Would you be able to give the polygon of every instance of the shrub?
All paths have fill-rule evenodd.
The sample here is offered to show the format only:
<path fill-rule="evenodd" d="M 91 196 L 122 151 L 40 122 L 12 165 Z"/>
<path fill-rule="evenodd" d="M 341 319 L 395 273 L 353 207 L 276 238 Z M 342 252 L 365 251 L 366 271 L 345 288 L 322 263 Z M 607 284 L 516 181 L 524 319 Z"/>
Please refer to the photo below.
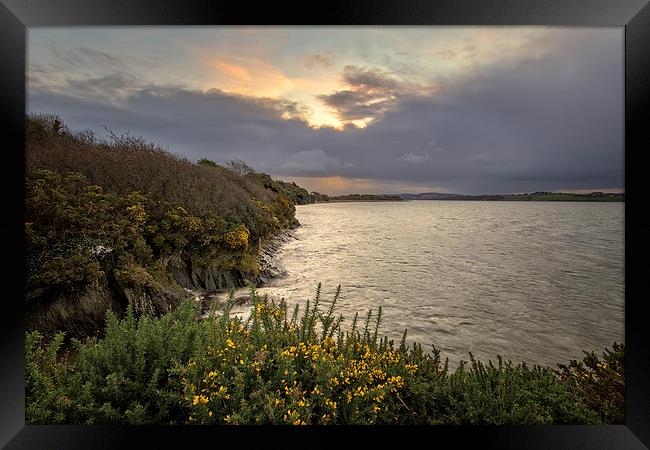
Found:
<path fill-rule="evenodd" d="M 43 312 L 52 303 L 98 287 L 114 294 L 115 303 L 124 303 L 124 288 L 146 288 L 146 292 L 126 296 L 128 302 L 137 297 L 144 303 L 168 303 L 156 281 L 174 284 L 172 275 L 163 273 L 169 258 L 187 263 L 188 270 L 211 267 L 217 261 L 223 269 L 242 272 L 221 278 L 228 283 L 240 283 L 245 275 L 257 275 L 259 271 L 259 243 L 285 228 L 296 225 L 294 205 L 282 192 L 265 187 L 263 180 L 275 183 L 269 176 L 246 170 L 239 174 L 206 159 L 194 164 L 140 138 L 110 133 L 110 139 L 100 139 L 91 132 L 71 132 L 55 115 L 27 116 L 25 224 L 26 261 L 25 298 L 34 308 L 27 313 L 29 326 L 41 326 L 29 320 L 33 311 Z M 303 189 L 291 184 L 292 192 Z M 192 274 L 188 279 L 197 280 L 201 278 Z M 136 307 L 138 313 L 148 308 Z M 57 327 L 66 330 L 65 322 Z"/>
<path fill-rule="evenodd" d="M 285 300 L 276 302 L 251 291 L 252 311 L 247 321 L 229 314 L 234 302 L 232 295 L 224 310 L 198 322 L 198 306 L 188 302 L 175 311 L 156 318 L 144 316 L 136 319 L 130 311 L 122 321 L 109 313 L 104 338 L 76 342 L 72 353 L 61 353 L 62 334 L 55 337 L 51 344 L 42 344 L 38 333 L 27 334 L 27 419 L 29 423 L 135 423 L 256 424 L 470 424 L 600 423 L 605 420 L 598 412 L 602 405 L 548 368 L 505 362 L 483 364 L 470 356 L 470 363 L 463 362 L 455 372 L 449 374 L 447 362 L 442 364 L 439 351 L 424 352 L 419 344 L 406 346 L 406 332 L 399 345 L 378 334 L 381 318 L 381 308 L 374 317 L 370 311 L 361 324 L 356 315 L 350 327 L 342 329 L 343 317 L 333 315 L 339 291 L 325 311 L 320 308 L 320 285 L 313 302 L 308 301 L 301 315 L 297 305 L 290 314 Z"/>
<path fill-rule="evenodd" d="M 198 348 L 202 347 L 202 329 L 196 320 L 197 309 L 191 304 L 186 302 L 174 312 L 157 318 L 145 316 L 136 319 L 130 307 L 124 319 L 120 320 L 110 312 L 107 317 L 104 339 L 89 339 L 84 342 L 74 341 L 74 347 L 55 362 L 55 356 L 60 350 L 63 334 L 58 334 L 49 345 L 39 345 L 42 338 L 37 332 L 28 333 L 26 341 L 26 373 L 27 420 L 33 424 L 57 423 L 94 424 L 127 423 L 132 424 L 156 424 L 175 423 L 182 408 L 182 387 L 169 373 L 178 364 L 185 364 Z"/>
<path fill-rule="evenodd" d="M 567 365 L 560 364 L 558 373 L 563 382 L 582 398 L 589 407 L 598 412 L 603 423 L 616 424 L 625 424 L 625 379 L 624 348 L 623 344 L 614 343 L 612 349 L 605 349 L 601 362 L 595 352 L 584 352 L 585 356 L 582 361 L 573 360 Z"/>

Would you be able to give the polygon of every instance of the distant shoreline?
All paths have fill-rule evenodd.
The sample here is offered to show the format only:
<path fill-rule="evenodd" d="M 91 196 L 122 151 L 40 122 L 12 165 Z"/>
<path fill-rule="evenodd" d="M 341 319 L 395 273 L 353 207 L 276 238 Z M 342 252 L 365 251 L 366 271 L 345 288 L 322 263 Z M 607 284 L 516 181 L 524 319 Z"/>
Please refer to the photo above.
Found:
<path fill-rule="evenodd" d="M 510 202 L 514 201 L 525 202 L 529 201 L 544 202 L 625 202 L 625 193 L 604 193 L 596 192 L 588 194 L 554 193 L 543 192 L 542 193 L 524 194 L 486 195 L 472 195 L 431 193 L 390 195 L 354 194 L 329 198 L 329 200 L 314 202 L 318 203 L 351 202 L 393 202 L 426 200 L 431 201 L 501 201 Z"/>

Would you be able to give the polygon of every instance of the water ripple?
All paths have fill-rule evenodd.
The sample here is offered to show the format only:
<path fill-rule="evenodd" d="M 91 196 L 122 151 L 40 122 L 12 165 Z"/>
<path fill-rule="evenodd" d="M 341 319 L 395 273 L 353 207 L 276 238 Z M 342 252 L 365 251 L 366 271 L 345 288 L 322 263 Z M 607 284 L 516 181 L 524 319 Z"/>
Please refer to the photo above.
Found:
<path fill-rule="evenodd" d="M 313 297 L 317 283 L 322 281 L 324 300 L 329 300 L 338 284 L 343 285 L 338 309 L 350 322 L 356 311 L 363 315 L 370 308 L 383 307 L 384 315 L 381 330 L 398 342 L 407 327 L 410 339 L 437 346 L 453 363 L 468 358 L 468 350 L 478 357 L 495 360 L 497 354 L 532 363 L 552 365 L 582 356 L 582 350 L 601 352 L 615 341 L 623 342 L 624 273 L 623 203 L 486 202 L 417 201 L 398 203 L 337 203 L 298 206 L 296 216 L 303 226 L 296 231 L 296 239 L 285 244 L 278 255 L 288 275 L 259 290 L 299 302 Z"/>

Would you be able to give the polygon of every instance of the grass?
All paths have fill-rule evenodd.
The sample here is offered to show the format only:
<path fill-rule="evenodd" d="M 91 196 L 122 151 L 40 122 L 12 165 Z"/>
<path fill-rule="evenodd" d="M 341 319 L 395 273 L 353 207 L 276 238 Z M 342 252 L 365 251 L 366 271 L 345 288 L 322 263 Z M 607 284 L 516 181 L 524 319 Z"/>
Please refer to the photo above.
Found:
<path fill-rule="evenodd" d="M 330 303 L 321 302 L 319 286 L 314 300 L 290 311 L 284 301 L 275 302 L 252 291 L 252 313 L 246 322 L 229 314 L 232 298 L 223 313 L 198 321 L 198 306 L 188 301 L 175 311 L 158 317 L 143 316 L 136 318 L 130 309 L 122 320 L 108 313 L 104 337 L 72 342 L 73 346 L 64 348 L 64 336 L 60 333 L 47 343 L 36 331 L 26 334 L 26 416 L 29 424 L 63 423 L 74 424 L 278 424 L 299 425 L 352 424 L 578 424 L 622 423 L 623 347 L 615 343 L 614 350 L 606 352 L 604 362 L 589 353 L 585 363 L 574 361 L 558 370 L 503 361 L 483 363 L 471 357 L 451 373 L 437 348 L 427 352 L 418 344 L 406 345 L 405 336 L 398 344 L 380 334 L 381 309 L 360 320 L 358 316 L 343 330 L 344 318 L 335 314 L 338 292 Z"/>

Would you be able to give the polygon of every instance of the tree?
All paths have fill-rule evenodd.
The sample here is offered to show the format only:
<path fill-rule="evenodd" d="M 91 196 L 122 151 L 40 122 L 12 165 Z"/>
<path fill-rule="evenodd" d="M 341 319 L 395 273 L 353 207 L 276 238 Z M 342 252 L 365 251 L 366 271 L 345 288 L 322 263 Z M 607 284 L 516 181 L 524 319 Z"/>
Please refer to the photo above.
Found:
<path fill-rule="evenodd" d="M 226 164 L 236 175 L 243 176 L 249 173 L 255 171 L 243 161 L 239 159 L 233 159 Z"/>
<path fill-rule="evenodd" d="M 205 166 L 213 167 L 217 167 L 217 164 L 214 162 L 208 159 L 204 158 L 197 160 L 197 164 Z"/>

